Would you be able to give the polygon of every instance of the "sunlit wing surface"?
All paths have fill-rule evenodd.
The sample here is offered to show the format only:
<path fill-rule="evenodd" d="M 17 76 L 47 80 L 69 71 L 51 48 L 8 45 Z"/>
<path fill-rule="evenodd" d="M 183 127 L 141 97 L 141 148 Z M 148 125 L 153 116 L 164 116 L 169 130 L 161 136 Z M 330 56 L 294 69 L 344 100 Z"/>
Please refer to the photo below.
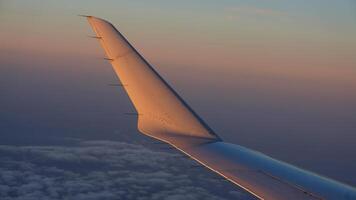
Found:
<path fill-rule="evenodd" d="M 258 152 L 236 145 L 223 142 L 178 95 L 131 45 L 115 27 L 105 20 L 90 16 L 86 16 L 103 48 L 117 75 L 124 87 L 138 114 L 138 128 L 142 133 L 168 143 L 197 161 L 260 199 L 272 200 L 316 199 L 356 200 L 356 191 L 353 187 L 322 177 L 274 159 Z"/>

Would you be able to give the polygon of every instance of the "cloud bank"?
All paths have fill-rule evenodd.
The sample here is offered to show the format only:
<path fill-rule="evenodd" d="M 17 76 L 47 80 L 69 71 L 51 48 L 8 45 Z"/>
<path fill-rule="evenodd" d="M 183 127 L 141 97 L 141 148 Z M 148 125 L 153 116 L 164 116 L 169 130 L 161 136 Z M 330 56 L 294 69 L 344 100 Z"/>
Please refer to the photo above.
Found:
<path fill-rule="evenodd" d="M 204 168 L 199 167 L 197 163 L 178 154 L 151 150 L 141 145 L 107 141 L 82 141 L 76 146 L 65 147 L 61 146 L 0 146 L 0 200 L 40 200 L 44 199 L 89 200 L 118 200 L 122 199 L 129 200 L 133 199 L 142 200 L 183 200 L 210 199 L 214 200 L 235 199 L 254 199 L 240 189 Z"/>

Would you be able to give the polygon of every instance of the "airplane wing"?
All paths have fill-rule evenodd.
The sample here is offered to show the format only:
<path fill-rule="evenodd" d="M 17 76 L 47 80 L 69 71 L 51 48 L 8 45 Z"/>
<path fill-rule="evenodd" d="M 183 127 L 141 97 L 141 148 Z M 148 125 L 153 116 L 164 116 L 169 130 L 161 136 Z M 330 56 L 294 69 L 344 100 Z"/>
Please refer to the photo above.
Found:
<path fill-rule="evenodd" d="M 102 19 L 91 16 L 86 16 L 104 50 L 106 55 L 134 106 L 138 116 L 138 128 L 140 132 L 157 139 L 166 142 L 206 167 L 224 177 L 233 183 L 249 192 L 260 199 L 271 200 L 323 199 L 344 200 L 356 200 L 356 191 L 353 187 L 328 179 L 277 160 L 263 154 L 238 145 L 226 143 L 205 124 L 202 120 L 135 49 L 113 25 Z"/>

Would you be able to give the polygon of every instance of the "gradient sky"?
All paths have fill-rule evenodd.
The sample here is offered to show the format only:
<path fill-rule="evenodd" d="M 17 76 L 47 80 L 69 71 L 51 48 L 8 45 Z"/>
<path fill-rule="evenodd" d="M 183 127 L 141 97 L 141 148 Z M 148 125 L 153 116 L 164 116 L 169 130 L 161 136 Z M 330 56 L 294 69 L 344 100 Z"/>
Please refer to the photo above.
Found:
<path fill-rule="evenodd" d="M 0 5 L 0 74 L 1 108 L 0 143 L 4 145 L 44 145 L 61 143 L 58 138 L 69 138 L 120 140 L 124 137 L 128 140 L 138 136 L 134 119 L 121 115 L 133 109 L 121 88 L 111 88 L 106 85 L 117 81 L 109 64 L 101 59 L 103 52 L 96 41 L 85 36 L 92 34 L 86 20 L 75 15 L 82 14 L 93 15 L 110 20 L 131 42 L 218 134 L 227 141 L 247 146 L 288 162 L 356 186 L 356 160 L 354 154 L 356 147 L 356 3 L 352 0 L 254 0 L 246 1 L 232 0 L 170 1 L 164 0 L 142 1 L 83 1 L 1 0 Z"/>

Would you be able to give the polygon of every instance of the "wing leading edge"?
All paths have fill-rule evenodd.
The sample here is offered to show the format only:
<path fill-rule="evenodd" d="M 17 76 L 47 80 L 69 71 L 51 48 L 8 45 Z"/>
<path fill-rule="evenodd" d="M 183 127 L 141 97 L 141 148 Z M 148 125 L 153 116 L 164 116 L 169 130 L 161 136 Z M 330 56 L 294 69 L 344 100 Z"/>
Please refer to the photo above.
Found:
<path fill-rule="evenodd" d="M 347 200 L 356 199 L 356 190 L 352 187 L 314 174 L 277 160 L 255 151 L 236 145 L 223 142 L 178 95 L 149 64 L 130 44 L 116 28 L 105 20 L 91 16 L 86 16 L 105 52 L 124 88 L 138 113 L 138 129 L 145 134 L 168 143 L 210 169 L 251 193 L 260 199 L 272 200 L 287 199 L 291 200 L 298 199 L 324 199 Z"/>

